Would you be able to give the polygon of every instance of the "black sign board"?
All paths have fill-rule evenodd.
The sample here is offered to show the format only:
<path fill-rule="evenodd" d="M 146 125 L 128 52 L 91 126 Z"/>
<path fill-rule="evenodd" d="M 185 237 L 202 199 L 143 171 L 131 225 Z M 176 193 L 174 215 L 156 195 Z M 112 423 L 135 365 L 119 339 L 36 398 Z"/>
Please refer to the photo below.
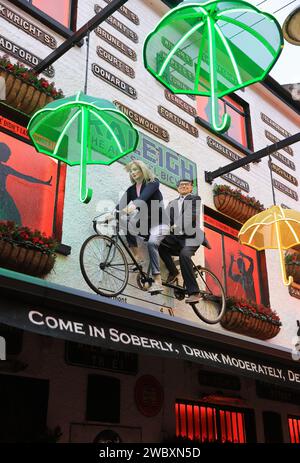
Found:
<path fill-rule="evenodd" d="M 196 109 L 194 107 L 187 103 L 179 97 L 168 90 L 165 90 L 165 97 L 168 101 L 172 103 L 190 115 L 194 117 L 197 115 Z"/>
<path fill-rule="evenodd" d="M 263 113 L 261 111 L 261 118 L 266 124 L 270 126 L 286 138 L 292 135 L 291 134 L 291 133 L 286 130 L 270 118 Z"/>
<path fill-rule="evenodd" d="M 207 386 L 225 389 L 236 390 L 240 390 L 241 386 L 240 379 L 236 376 L 204 370 L 200 369 L 198 373 L 198 380 L 199 384 Z"/>
<path fill-rule="evenodd" d="M 125 17 L 129 20 L 136 25 L 139 25 L 140 23 L 139 17 L 137 15 L 124 5 L 118 9 L 118 13 L 122 14 Z M 103 0 L 107 3 L 110 3 L 114 0 Z"/>
<path fill-rule="evenodd" d="M 273 163 L 271 163 L 271 167 L 274 172 L 282 177 L 286 180 L 292 183 L 293 185 L 298 186 L 298 182 L 297 178 L 293 176 L 288 172 L 284 170 L 280 167 Z"/>
<path fill-rule="evenodd" d="M 295 171 L 296 169 L 294 162 L 292 161 L 281 153 L 277 151 L 274 152 L 270 155 L 274 157 L 276 157 L 275 158 L 291 169 Z"/>
<path fill-rule="evenodd" d="M 4 4 L 0 3 L 0 13 L 1 17 L 26 33 L 38 40 L 45 45 L 53 49 L 57 48 L 57 42 L 55 38 L 51 35 L 44 31 L 27 19 L 10 9 Z"/>
<path fill-rule="evenodd" d="M 19 60 L 29 66 L 29 68 L 33 68 L 42 61 L 42 60 L 35 55 L 8 39 L 0 35 L 0 49 Z M 53 66 L 49 66 L 48 68 L 43 71 L 43 74 L 51 78 L 54 77 L 55 72 Z"/>
<path fill-rule="evenodd" d="M 111 15 L 106 20 L 106 22 L 110 24 L 111 26 L 124 35 L 129 39 L 135 43 L 138 43 L 138 36 L 134 31 L 129 28 L 122 22 L 118 20 L 118 19 Z M 94 10 L 96 14 L 100 12 L 103 8 L 96 4 L 94 7 Z"/>
<path fill-rule="evenodd" d="M 249 193 L 250 190 L 249 185 L 248 183 L 240 178 L 234 174 L 232 174 L 231 172 L 221 176 L 222 178 L 241 189 Z"/>
<path fill-rule="evenodd" d="M 168 358 L 186 360 L 215 368 L 219 368 L 230 374 L 246 376 L 286 387 L 291 387 L 299 390 L 300 382 L 300 365 L 292 361 L 287 364 L 265 357 L 260 359 L 250 352 L 230 351 L 223 347 L 215 345 L 211 346 L 204 344 L 203 340 L 195 341 L 171 336 L 139 328 L 129 328 L 115 322 L 105 321 L 101 318 L 87 318 L 86 314 L 78 314 L 75 307 L 74 312 L 64 312 L 60 309 L 55 310 L 47 307 L 23 305 L 21 301 L 14 301 L 11 296 L 8 300 L 1 296 L 0 303 L 0 323 L 7 324 L 40 334 L 70 341 L 122 351 L 161 356 Z"/>
<path fill-rule="evenodd" d="M 283 193 L 290 197 L 296 201 L 298 201 L 298 196 L 297 192 L 293 190 L 284 184 L 280 182 L 276 179 L 273 179 L 273 183 L 274 187 Z"/>
<path fill-rule="evenodd" d="M 221 154 L 227 158 L 233 161 L 240 159 L 241 159 L 241 156 L 240 156 L 222 144 L 216 140 L 208 136 L 207 138 L 207 142 L 208 146 Z M 249 171 L 250 169 L 250 165 L 246 165 L 242 167 L 244 168 L 244 169 Z"/>
<path fill-rule="evenodd" d="M 66 363 L 73 365 L 89 368 L 95 368 L 112 371 L 130 374 L 136 374 L 138 371 L 138 355 L 134 353 L 114 350 L 105 348 L 98 346 L 92 346 L 90 345 L 67 341 L 65 344 L 65 355 Z"/>
<path fill-rule="evenodd" d="M 134 99 L 138 98 L 137 97 L 137 93 L 134 87 L 131 86 L 113 74 L 106 70 L 101 67 L 95 63 L 92 63 L 92 71 L 95 76 L 103 80 L 114 87 L 121 91 L 130 97 Z"/>
<path fill-rule="evenodd" d="M 127 56 L 134 61 L 138 60 L 137 59 L 137 55 L 135 51 L 131 48 L 129 47 L 117 38 L 102 28 L 98 26 L 95 30 L 95 34 L 109 44 L 120 52 Z"/>
<path fill-rule="evenodd" d="M 273 142 L 271 143 L 277 143 L 281 140 L 273 134 L 267 130 L 265 130 L 265 137 L 269 140 Z M 287 146 L 283 148 L 282 149 L 292 156 L 294 155 L 293 149 L 289 146 Z"/>
<path fill-rule="evenodd" d="M 296 405 L 300 405 L 300 390 L 297 392 L 296 390 L 285 388 L 275 385 L 273 386 L 267 383 L 260 381 L 256 381 L 256 393 L 258 397 L 265 399 L 282 402 L 295 404 Z"/>
<path fill-rule="evenodd" d="M 112 54 L 100 46 L 97 46 L 96 51 L 98 56 L 128 76 L 132 78 L 135 78 L 135 72 L 133 68 L 128 65 L 123 61 L 116 57 Z"/>
<path fill-rule="evenodd" d="M 183 119 L 177 115 L 160 105 L 159 107 L 158 105 L 158 111 L 161 116 L 178 127 L 185 131 L 194 137 L 197 138 L 199 137 L 199 133 L 198 129 L 191 124 L 187 122 Z"/>

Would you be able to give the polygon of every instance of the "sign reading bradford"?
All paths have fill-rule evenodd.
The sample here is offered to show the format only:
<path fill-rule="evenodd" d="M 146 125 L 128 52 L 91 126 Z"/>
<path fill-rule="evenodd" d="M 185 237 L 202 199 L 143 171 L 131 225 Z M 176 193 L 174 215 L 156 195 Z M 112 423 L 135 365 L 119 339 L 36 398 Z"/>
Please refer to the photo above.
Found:
<path fill-rule="evenodd" d="M 96 53 L 97 51 L 98 56 L 112 65 L 128 76 L 132 78 L 135 78 L 135 73 L 134 69 L 118 58 L 113 55 L 109 52 L 100 46 L 97 46 Z"/>
<path fill-rule="evenodd" d="M 135 43 L 138 43 L 138 36 L 134 31 L 129 28 L 123 23 L 113 16 L 111 14 L 106 20 L 107 24 L 108 23 L 114 28 L 131 40 Z M 99 5 L 95 4 L 94 6 L 94 10 L 96 14 L 103 10 Z"/>
<path fill-rule="evenodd" d="M 153 122 L 131 109 L 124 105 L 118 101 L 114 101 L 119 110 L 120 110 L 128 117 L 137 125 L 161 139 L 168 142 L 169 140 L 169 133 L 164 129 L 160 126 Z"/>
<path fill-rule="evenodd" d="M 266 138 L 273 142 L 271 143 L 276 143 L 280 141 L 280 139 L 273 134 L 267 130 L 265 130 L 265 134 Z M 292 156 L 294 156 L 294 153 L 291 147 L 289 146 L 283 148 L 282 149 Z"/>
<path fill-rule="evenodd" d="M 284 170 L 280 167 L 273 163 L 271 163 L 271 167 L 274 172 L 282 177 L 293 184 L 293 185 L 298 186 L 298 180 L 288 172 Z"/>
<path fill-rule="evenodd" d="M 207 138 L 207 142 L 208 146 L 221 154 L 227 158 L 233 161 L 240 159 L 241 159 L 241 156 L 240 156 L 220 143 L 216 140 L 208 136 Z M 250 165 L 246 165 L 242 167 L 244 168 L 244 169 L 249 171 L 250 169 Z"/>
<path fill-rule="evenodd" d="M 133 23 L 137 25 L 141 24 L 140 23 L 139 17 L 129 9 L 125 6 L 123 5 L 118 9 L 118 13 L 122 14 L 125 17 Z M 103 0 L 107 3 L 110 3 L 114 0 Z"/>
<path fill-rule="evenodd" d="M 241 179 L 235 175 L 231 173 L 228 173 L 221 176 L 223 179 L 229 182 L 243 190 L 247 192 L 247 193 L 250 191 L 249 184 L 245 181 Z"/>
<path fill-rule="evenodd" d="M 112 35 L 105 30 L 98 26 L 95 30 L 95 34 L 102 39 L 119 51 L 134 61 L 138 60 L 137 59 L 137 55 L 135 51 L 122 42 L 117 38 Z"/>
<path fill-rule="evenodd" d="M 286 138 L 292 135 L 291 134 L 291 133 L 286 130 L 279 125 L 278 124 L 263 113 L 261 111 L 261 118 L 265 123 L 273 128 L 282 135 Z"/>
<path fill-rule="evenodd" d="M 0 35 L 0 49 L 21 61 L 26 64 L 31 68 L 39 64 L 42 60 L 30 52 L 21 47 L 13 42 Z M 43 74 L 51 78 L 54 77 L 55 72 L 53 67 L 49 66 L 48 68 L 43 71 Z"/>
<path fill-rule="evenodd" d="M 199 132 L 198 129 L 181 118 L 172 112 L 160 105 L 159 107 L 158 105 L 158 111 L 161 116 L 178 127 L 184 130 L 188 133 L 196 138 L 200 137 L 199 136 Z"/>
<path fill-rule="evenodd" d="M 298 201 L 298 196 L 297 192 L 296 192 L 280 182 L 278 180 L 274 179 L 273 178 L 273 183 L 274 187 L 283 193 L 295 200 Z"/>
<path fill-rule="evenodd" d="M 187 103 L 176 95 L 170 92 L 169 90 L 165 89 L 165 98 L 172 103 L 187 113 L 194 117 L 197 115 L 196 109 L 194 107 Z"/>
<path fill-rule="evenodd" d="M 140 132 L 140 137 L 138 146 L 136 151 L 120 159 L 119 162 L 125 165 L 131 161 L 136 159 L 140 159 L 150 166 L 155 176 L 159 179 L 161 183 L 174 189 L 177 189 L 177 182 L 182 178 L 193 180 L 194 188 L 194 193 L 197 193 L 197 166 L 194 162 L 172 150 L 168 147 Z"/>
<path fill-rule="evenodd" d="M 134 99 L 138 98 L 137 97 L 137 93 L 134 87 L 131 86 L 114 75 L 102 68 L 98 65 L 96 63 L 92 63 L 92 71 L 94 75 L 100 78 L 111 85 L 124 93 Z"/>
<path fill-rule="evenodd" d="M 25 18 L 11 10 L 7 6 L 0 3 L 0 15 L 6 20 L 17 27 L 41 42 L 47 46 L 53 49 L 57 48 L 57 42 L 55 38 L 51 35 L 45 32 Z"/>

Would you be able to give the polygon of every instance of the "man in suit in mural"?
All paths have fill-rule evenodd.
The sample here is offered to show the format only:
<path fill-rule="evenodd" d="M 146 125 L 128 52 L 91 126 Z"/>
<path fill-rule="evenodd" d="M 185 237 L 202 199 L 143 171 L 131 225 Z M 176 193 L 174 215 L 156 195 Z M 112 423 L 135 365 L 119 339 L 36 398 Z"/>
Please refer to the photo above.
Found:
<path fill-rule="evenodd" d="M 181 179 L 177 185 L 177 189 L 180 196 L 169 203 L 166 210 L 171 226 L 171 235 L 168 235 L 162 242 L 159 248 L 159 253 L 169 272 L 167 283 L 173 283 L 179 273 L 174 263 L 172 256 L 179 255 L 180 266 L 185 285 L 189 296 L 186 300 L 187 303 L 197 303 L 200 299 L 200 294 L 198 284 L 193 269 L 193 263 L 192 258 L 201 244 L 208 245 L 204 233 L 200 228 L 200 219 L 201 211 L 200 206 L 201 202 L 201 198 L 197 195 L 192 194 L 193 188 L 193 181 L 189 179 Z"/>
<path fill-rule="evenodd" d="M 9 147 L 6 143 L 0 143 L 0 220 L 9 220 L 21 225 L 21 218 L 20 213 L 11 195 L 7 192 L 6 185 L 7 177 L 11 175 L 24 180 L 32 183 L 36 183 L 50 186 L 51 184 L 52 176 L 48 181 L 43 181 L 17 171 L 11 167 L 6 164 L 9 159 L 11 155 L 11 151 Z"/>
<path fill-rule="evenodd" d="M 233 253 L 231 256 L 231 260 L 229 269 L 228 274 L 231 279 L 235 282 L 239 283 L 242 287 L 244 291 L 246 297 L 248 301 L 256 302 L 256 297 L 253 277 L 254 267 L 253 259 L 245 254 L 241 251 L 238 252 L 240 256 L 236 261 L 237 266 L 240 273 L 233 273 L 233 265 L 235 261 Z M 249 264 L 248 268 L 246 268 L 245 260 L 248 260 Z"/>

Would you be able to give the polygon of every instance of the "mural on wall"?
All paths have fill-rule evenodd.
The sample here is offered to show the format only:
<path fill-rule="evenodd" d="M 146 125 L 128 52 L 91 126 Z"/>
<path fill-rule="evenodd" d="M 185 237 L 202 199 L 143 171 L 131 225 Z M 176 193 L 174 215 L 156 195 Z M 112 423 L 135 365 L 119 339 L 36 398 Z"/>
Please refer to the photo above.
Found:
<path fill-rule="evenodd" d="M 57 208 L 57 197 L 58 165 L 57 161 L 45 157 L 38 154 L 32 146 L 4 133 L 0 133 L 0 220 L 6 220 L 13 221 L 20 225 L 27 226 L 33 229 L 38 229 L 48 235 L 52 235 L 55 228 L 54 223 L 54 215 Z M 57 209 L 57 218 L 61 223 L 62 206 Z"/>

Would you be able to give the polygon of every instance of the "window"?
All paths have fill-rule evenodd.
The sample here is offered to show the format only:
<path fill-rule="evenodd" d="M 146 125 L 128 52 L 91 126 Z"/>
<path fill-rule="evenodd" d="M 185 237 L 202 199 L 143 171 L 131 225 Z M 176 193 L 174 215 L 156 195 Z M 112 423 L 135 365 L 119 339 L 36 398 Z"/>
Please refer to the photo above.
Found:
<path fill-rule="evenodd" d="M 248 149 L 253 150 L 251 131 L 250 116 L 248 104 L 241 99 L 235 96 L 231 97 L 227 96 L 218 100 L 219 110 L 220 117 L 224 113 L 230 114 L 231 120 L 231 124 L 226 134 L 221 135 L 227 139 L 227 141 L 235 146 L 242 147 Z M 198 123 L 205 125 L 205 127 L 209 128 L 208 124 L 210 123 L 210 106 L 209 97 L 196 97 L 197 105 L 197 112 L 198 116 L 196 119 Z"/>
<path fill-rule="evenodd" d="M 228 296 L 264 304 L 268 304 L 268 289 L 262 286 L 261 270 L 265 268 L 265 257 L 264 252 L 259 253 L 255 250 L 247 246 L 239 244 L 238 239 L 238 230 L 232 226 L 227 225 L 213 218 L 205 213 L 204 218 L 206 236 L 210 244 L 212 249 L 205 248 L 205 266 L 213 271 L 222 283 Z M 267 277 L 263 279 L 267 282 Z"/>
<path fill-rule="evenodd" d="M 300 443 L 300 417 L 294 416 L 289 416 L 288 419 L 289 432 L 290 440 L 291 443 L 298 444 Z"/>
<path fill-rule="evenodd" d="M 254 416 L 252 411 L 243 409 L 204 403 L 195 402 L 177 401 L 175 405 L 176 421 L 176 436 L 181 437 L 200 442 L 237 443 L 247 443 L 256 439 L 251 433 L 255 430 L 254 421 Z"/>
<path fill-rule="evenodd" d="M 8 220 L 33 229 L 37 229 L 49 236 L 53 235 L 59 240 L 61 239 L 66 167 L 50 157 L 38 153 L 29 141 L 26 128 L 9 118 L 0 116 L 0 191 L 2 192 L 0 206 L 0 220 Z"/>
<path fill-rule="evenodd" d="M 10 1 L 20 8 L 21 8 L 27 13 L 62 35 L 66 37 L 70 37 L 70 29 L 75 31 L 77 4 L 78 0 L 12 0 Z"/>

